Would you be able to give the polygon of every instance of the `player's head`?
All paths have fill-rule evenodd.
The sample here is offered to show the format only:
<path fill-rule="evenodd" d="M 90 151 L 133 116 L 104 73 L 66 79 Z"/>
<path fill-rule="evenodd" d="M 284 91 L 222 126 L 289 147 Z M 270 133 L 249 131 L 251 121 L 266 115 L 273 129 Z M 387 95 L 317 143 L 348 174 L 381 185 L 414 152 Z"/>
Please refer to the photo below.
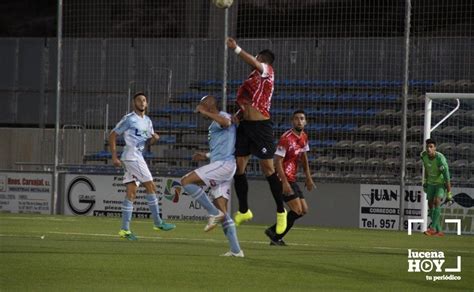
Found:
<path fill-rule="evenodd" d="M 436 152 L 436 144 L 435 140 L 434 140 L 430 138 L 425 141 L 426 145 L 426 150 L 428 154 L 430 157 L 434 157 Z"/>
<path fill-rule="evenodd" d="M 137 92 L 133 97 L 132 102 L 133 100 L 133 105 L 135 110 L 141 113 L 145 113 L 146 110 L 148 106 L 147 98 L 144 92 Z"/>
<path fill-rule="evenodd" d="M 257 57 L 255 58 L 260 62 L 265 63 L 271 65 L 274 61 L 275 57 L 273 52 L 271 50 L 267 49 L 265 49 L 258 53 Z"/>
<path fill-rule="evenodd" d="M 302 132 L 307 123 L 305 113 L 303 110 L 295 110 L 292 116 L 292 121 L 293 129 L 298 132 Z"/>
<path fill-rule="evenodd" d="M 219 111 L 217 98 L 211 95 L 207 95 L 203 97 L 202 97 L 199 104 L 205 107 L 205 109 L 211 112 L 217 112 Z"/>

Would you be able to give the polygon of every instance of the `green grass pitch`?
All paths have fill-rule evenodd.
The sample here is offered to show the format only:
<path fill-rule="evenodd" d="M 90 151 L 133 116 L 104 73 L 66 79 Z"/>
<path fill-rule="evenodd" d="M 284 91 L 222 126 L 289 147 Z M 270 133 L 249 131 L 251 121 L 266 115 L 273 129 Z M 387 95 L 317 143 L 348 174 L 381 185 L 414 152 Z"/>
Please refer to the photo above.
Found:
<path fill-rule="evenodd" d="M 261 225 L 244 225 L 238 228 L 238 234 L 246 258 L 227 258 L 218 256 L 229 249 L 220 227 L 209 233 L 203 233 L 204 222 L 175 222 L 178 228 L 169 232 L 152 230 L 151 220 L 134 219 L 132 229 L 139 238 L 136 242 L 122 240 L 117 237 L 120 218 L 47 216 L 0 214 L 0 291 L 207 291 L 327 291 L 331 290 L 384 291 L 453 291 L 474 291 L 474 237 L 449 235 L 444 238 L 428 238 L 420 234 L 409 236 L 404 232 L 296 227 L 287 236 L 288 247 L 269 246 Z M 427 281 L 424 273 L 408 273 L 407 248 L 429 250 L 441 250 L 446 254 L 446 267 L 455 267 L 455 256 L 462 256 L 462 273 L 429 273 L 429 275 L 456 274 L 463 278 L 458 281 Z"/>

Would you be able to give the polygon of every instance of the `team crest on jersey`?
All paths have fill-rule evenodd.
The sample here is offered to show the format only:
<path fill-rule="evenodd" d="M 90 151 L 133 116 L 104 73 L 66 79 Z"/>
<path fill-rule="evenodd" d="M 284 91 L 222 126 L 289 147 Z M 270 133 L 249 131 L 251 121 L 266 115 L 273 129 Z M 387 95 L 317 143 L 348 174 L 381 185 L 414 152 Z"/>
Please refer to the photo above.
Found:
<path fill-rule="evenodd" d="M 147 130 L 143 130 L 135 129 L 135 136 L 143 136 L 141 135 L 147 136 Z"/>

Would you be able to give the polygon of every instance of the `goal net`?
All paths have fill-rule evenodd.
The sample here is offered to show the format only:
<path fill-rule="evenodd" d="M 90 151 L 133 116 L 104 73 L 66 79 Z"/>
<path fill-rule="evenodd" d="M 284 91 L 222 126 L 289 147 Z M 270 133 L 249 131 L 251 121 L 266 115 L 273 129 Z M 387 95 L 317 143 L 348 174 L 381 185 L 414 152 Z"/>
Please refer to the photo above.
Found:
<path fill-rule="evenodd" d="M 474 229 L 472 225 L 474 214 L 471 209 L 474 205 L 472 189 L 474 186 L 474 93 L 446 93 L 438 92 L 436 93 L 426 93 L 425 97 L 424 124 L 424 140 L 429 138 L 434 139 L 437 144 L 437 151 L 443 153 L 447 159 L 451 176 L 453 199 L 453 205 L 447 205 L 442 209 L 443 219 L 461 219 L 461 229 L 463 233 L 473 233 Z M 426 200 L 422 200 L 423 204 L 422 213 L 425 222 L 427 222 L 427 207 Z M 456 231 L 456 226 L 452 224 L 446 224 L 442 222 L 444 229 L 451 232 Z M 426 226 L 422 229 L 425 230 Z"/>

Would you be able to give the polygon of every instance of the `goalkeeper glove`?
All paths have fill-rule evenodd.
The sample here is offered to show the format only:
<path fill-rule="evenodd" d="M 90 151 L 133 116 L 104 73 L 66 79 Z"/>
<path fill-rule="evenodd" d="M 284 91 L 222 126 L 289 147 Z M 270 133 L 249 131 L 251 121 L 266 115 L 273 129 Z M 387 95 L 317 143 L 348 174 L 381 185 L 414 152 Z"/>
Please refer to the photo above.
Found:
<path fill-rule="evenodd" d="M 447 198 L 447 201 L 452 201 L 452 192 L 450 192 L 452 191 L 448 192 L 446 200 Z"/>

